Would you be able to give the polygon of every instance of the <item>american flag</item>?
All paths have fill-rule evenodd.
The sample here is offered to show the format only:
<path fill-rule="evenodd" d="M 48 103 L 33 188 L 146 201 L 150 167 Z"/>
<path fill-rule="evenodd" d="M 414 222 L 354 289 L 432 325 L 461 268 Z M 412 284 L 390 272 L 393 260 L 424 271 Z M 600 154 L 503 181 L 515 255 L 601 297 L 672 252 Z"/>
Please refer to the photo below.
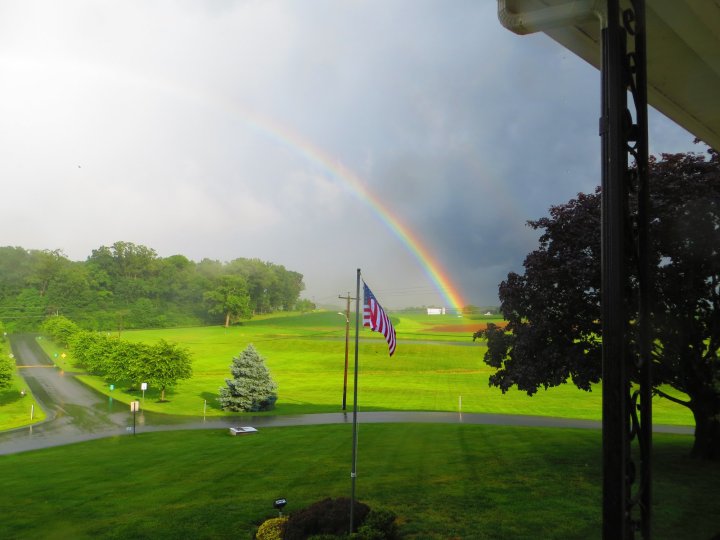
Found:
<path fill-rule="evenodd" d="M 363 326 L 369 327 L 373 331 L 379 332 L 383 334 L 388 344 L 389 350 L 389 355 L 392 356 L 395 351 L 396 345 L 396 333 L 388 317 L 367 285 L 363 282 L 364 289 L 363 320 Z"/>

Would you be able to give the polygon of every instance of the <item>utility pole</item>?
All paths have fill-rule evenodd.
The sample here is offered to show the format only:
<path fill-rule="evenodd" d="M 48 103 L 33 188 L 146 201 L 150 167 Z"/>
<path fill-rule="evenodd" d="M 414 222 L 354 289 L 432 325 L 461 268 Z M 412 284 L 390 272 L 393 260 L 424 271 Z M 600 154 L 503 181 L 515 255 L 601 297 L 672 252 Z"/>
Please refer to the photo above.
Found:
<path fill-rule="evenodd" d="M 344 376 L 343 391 L 342 410 L 345 411 L 346 409 L 347 380 L 348 364 L 349 331 L 350 322 L 349 320 L 350 312 L 350 304 L 351 300 L 356 300 L 356 298 L 351 298 L 349 291 L 346 296 L 338 296 L 339 299 L 346 299 L 346 310 L 345 315 L 346 321 L 345 344 L 345 353 Z"/>

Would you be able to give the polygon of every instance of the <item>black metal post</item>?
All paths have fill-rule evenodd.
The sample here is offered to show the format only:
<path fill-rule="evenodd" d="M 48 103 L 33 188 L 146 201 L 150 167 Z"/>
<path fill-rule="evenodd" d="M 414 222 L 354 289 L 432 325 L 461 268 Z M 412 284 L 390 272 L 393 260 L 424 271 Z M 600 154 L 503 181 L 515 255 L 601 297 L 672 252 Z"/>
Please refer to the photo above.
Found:
<path fill-rule="evenodd" d="M 651 536 L 651 466 L 652 408 L 651 352 L 652 346 L 651 317 L 652 293 L 651 250 L 649 235 L 649 191 L 645 27 L 645 0 L 630 0 L 628 9 L 620 10 L 620 0 L 607 0 L 607 26 L 603 30 L 602 95 L 601 135 L 602 139 L 602 265 L 603 369 L 603 539 L 631 539 L 638 529 L 646 540 Z M 636 437 L 639 443 L 640 481 L 636 486 L 636 469 L 630 446 Z M 636 296 L 632 295 L 629 272 L 634 271 L 640 286 Z M 637 350 L 630 350 L 631 331 L 637 331 Z M 637 192 L 637 213 L 633 214 L 630 191 Z M 640 383 L 640 390 L 630 394 L 633 377 Z M 635 119 L 628 107 L 628 90 L 632 96 Z M 631 307 L 637 317 L 632 329 L 629 321 Z M 627 169 L 630 155 L 634 161 L 634 169 Z M 640 516 L 633 515 L 639 509 Z"/>
<path fill-rule="evenodd" d="M 602 223 L 601 227 L 602 257 L 602 317 L 603 339 L 602 362 L 603 392 L 602 420 L 603 430 L 602 442 L 603 452 L 603 539 L 622 540 L 632 537 L 627 514 L 629 491 L 627 472 L 630 453 L 629 439 L 628 394 L 626 331 L 628 320 L 624 296 L 627 279 L 625 260 L 625 183 L 627 171 L 627 156 L 623 131 L 627 101 L 624 71 L 624 40 L 619 22 L 619 0 L 608 0 L 607 26 L 603 31 L 602 89 L 602 112 L 601 125 L 602 147 Z"/>

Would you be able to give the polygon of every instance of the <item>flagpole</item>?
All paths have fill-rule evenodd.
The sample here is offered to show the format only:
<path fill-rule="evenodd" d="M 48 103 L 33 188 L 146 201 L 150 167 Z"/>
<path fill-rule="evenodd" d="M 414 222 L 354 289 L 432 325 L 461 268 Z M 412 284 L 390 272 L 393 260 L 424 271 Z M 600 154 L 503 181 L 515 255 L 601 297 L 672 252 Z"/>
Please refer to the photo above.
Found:
<path fill-rule="evenodd" d="M 358 267 L 357 272 L 356 295 L 355 347 L 354 362 L 355 360 L 354 372 L 354 384 L 353 407 L 353 438 L 351 478 L 350 522 L 350 527 L 349 534 L 352 534 L 354 523 L 354 511 L 356 478 L 357 454 L 357 424 L 358 402 L 358 362 L 359 340 L 360 302 L 360 289 L 361 271 Z"/>

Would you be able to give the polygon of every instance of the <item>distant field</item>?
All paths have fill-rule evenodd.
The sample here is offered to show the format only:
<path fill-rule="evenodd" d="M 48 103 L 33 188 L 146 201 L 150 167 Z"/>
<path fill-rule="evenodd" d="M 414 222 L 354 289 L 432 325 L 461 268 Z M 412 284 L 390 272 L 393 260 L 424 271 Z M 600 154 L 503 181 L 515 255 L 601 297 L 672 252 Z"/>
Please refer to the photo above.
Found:
<path fill-rule="evenodd" d="M 0 498 L 0 538 L 114 539 L 249 538 L 256 524 L 276 515 L 271 502 L 280 497 L 288 499 L 287 514 L 325 497 L 350 496 L 351 429 L 348 425 L 264 428 L 256 436 L 230 437 L 225 430 L 185 431 L 129 435 L 0 457 L 3 494 Z M 506 538 L 573 539 L 600 539 L 602 531 L 600 432 L 595 430 L 549 429 L 464 425 L 364 424 L 359 435 L 357 498 L 373 506 L 389 508 L 396 513 L 404 538 L 420 540 Z M 657 539 L 708 539 L 720 532 L 717 492 L 720 468 L 687 457 L 691 436 L 658 435 L 654 438 L 653 537 Z"/>
<path fill-rule="evenodd" d="M 359 402 L 361 410 L 394 410 L 457 411 L 461 406 L 463 412 L 516 414 L 599 419 L 601 414 L 601 393 L 599 385 L 591 394 L 567 385 L 540 392 L 532 398 L 514 389 L 503 395 L 498 389 L 488 387 L 488 377 L 494 371 L 481 361 L 486 349 L 484 343 L 473 343 L 470 332 L 434 331 L 437 326 L 462 328 L 468 321 L 456 316 L 412 315 L 395 319 L 398 336 L 398 350 L 392 358 L 388 357 L 386 344 L 381 336 L 366 329 L 361 330 L 360 355 Z M 187 346 L 193 354 L 194 378 L 183 382 L 168 394 L 169 402 L 158 403 L 159 393 L 151 387 L 146 394 L 145 409 L 172 414 L 202 415 L 206 400 L 208 416 L 224 415 L 216 400 L 220 388 L 229 374 L 230 361 L 251 342 L 261 352 L 278 386 L 279 400 L 273 414 L 336 412 L 341 408 L 345 343 L 345 317 L 332 312 L 259 318 L 228 329 L 221 327 L 188 328 L 123 332 L 124 339 L 154 342 L 161 338 Z M 654 423 L 693 425 L 692 416 L 683 408 L 663 400 L 655 400 L 654 405 Z M 139 398 L 140 392 L 116 387 L 112 394 L 114 399 L 126 402 Z M 109 395 L 108 383 L 96 377 L 80 376 L 83 381 Z M 352 406 L 352 372 L 354 343 L 351 339 L 348 405 Z M 51 357 L 62 351 L 49 342 L 39 341 Z M 62 361 L 59 357 L 54 359 L 67 370 L 72 370 L 72 357 Z"/>

